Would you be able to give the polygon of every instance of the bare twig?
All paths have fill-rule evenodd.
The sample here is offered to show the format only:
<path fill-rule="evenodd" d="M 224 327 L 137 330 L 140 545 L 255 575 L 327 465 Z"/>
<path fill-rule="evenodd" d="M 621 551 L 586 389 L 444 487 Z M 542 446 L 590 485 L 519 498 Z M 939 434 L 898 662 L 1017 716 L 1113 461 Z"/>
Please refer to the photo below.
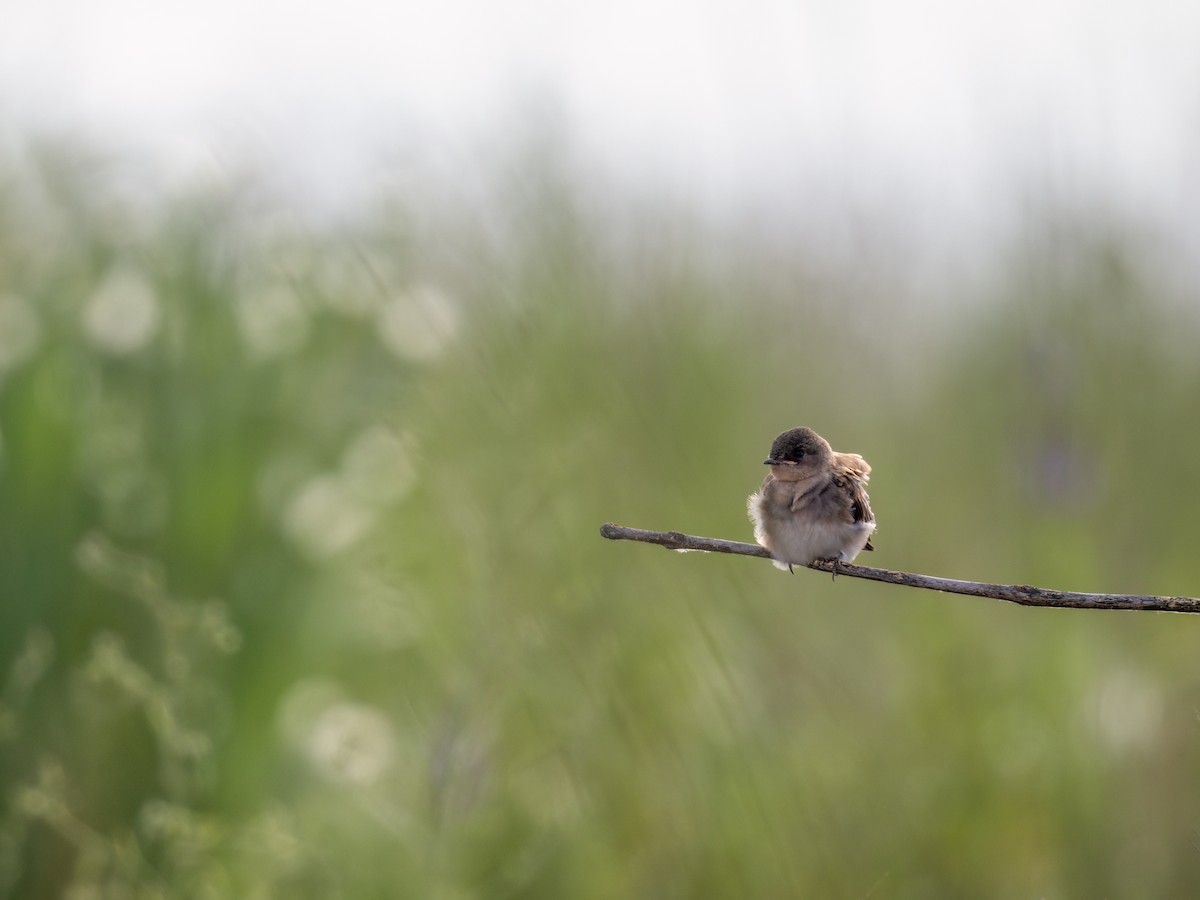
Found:
<path fill-rule="evenodd" d="M 1023 585 L 1003 585 L 958 580 L 842 563 L 836 574 L 906 586 L 959 594 L 992 598 L 1012 602 L 1025 606 L 1088 609 L 1161 611 L 1200 613 L 1200 598 L 1068 592 Z M 690 535 L 677 532 L 648 531 L 609 523 L 600 527 L 601 536 L 614 540 L 629 540 L 656 544 L 672 550 L 718 552 L 772 559 L 770 553 L 759 545 Z M 831 573 L 831 563 L 815 562 L 809 568 Z"/>

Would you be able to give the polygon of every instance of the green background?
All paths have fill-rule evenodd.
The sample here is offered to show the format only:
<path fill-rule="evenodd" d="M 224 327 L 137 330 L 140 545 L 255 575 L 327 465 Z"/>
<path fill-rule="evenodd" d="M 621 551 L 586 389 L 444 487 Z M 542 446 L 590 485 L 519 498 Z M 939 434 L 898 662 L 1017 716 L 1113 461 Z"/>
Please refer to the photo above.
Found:
<path fill-rule="evenodd" d="M 1097 591 L 1198 595 L 1197 455 L 1200 450 L 1200 308 L 1134 225 L 1070 203 L 1029 204 L 974 278 L 916 271 L 902 239 L 832 243 L 765 225 L 704 223 L 682 202 L 612 197 L 577 163 L 544 153 L 489 177 L 486 204 L 451 190 L 389 193 L 351 218 L 314 224 L 250 176 L 150 200 L 120 188 L 120 163 L 59 146 L 6 160 L 0 190 L 0 720 L 0 894 L 19 898 L 286 897 L 1189 897 L 1200 876 L 1200 616 L 1041 610 L 774 568 L 756 559 L 684 554 L 600 539 L 601 522 L 750 540 L 744 506 L 775 433 L 803 423 L 870 461 L 879 532 L 869 564 L 952 577 Z"/>

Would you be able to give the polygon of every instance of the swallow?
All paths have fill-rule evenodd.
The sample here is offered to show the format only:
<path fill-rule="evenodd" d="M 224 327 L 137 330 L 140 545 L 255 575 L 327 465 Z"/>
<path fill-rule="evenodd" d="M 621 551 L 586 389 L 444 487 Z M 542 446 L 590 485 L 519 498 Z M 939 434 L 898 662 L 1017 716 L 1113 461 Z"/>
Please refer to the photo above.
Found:
<path fill-rule="evenodd" d="M 865 488 L 871 471 L 870 465 L 858 454 L 835 452 L 825 439 L 808 427 L 797 427 L 784 432 L 775 439 L 765 464 L 771 468 L 759 491 L 748 497 L 747 506 L 757 542 L 770 551 L 777 567 L 791 571 L 793 565 L 808 565 L 817 561 L 831 561 L 835 578 L 838 564 L 852 562 L 861 551 L 874 549 L 870 539 L 877 525 Z"/>

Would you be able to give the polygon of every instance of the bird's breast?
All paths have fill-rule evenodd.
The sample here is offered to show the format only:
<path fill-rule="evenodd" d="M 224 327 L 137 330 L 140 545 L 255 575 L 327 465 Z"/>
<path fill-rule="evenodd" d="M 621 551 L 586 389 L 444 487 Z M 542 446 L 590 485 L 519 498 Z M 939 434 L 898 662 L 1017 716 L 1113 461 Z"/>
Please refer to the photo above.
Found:
<path fill-rule="evenodd" d="M 846 522 L 818 514 L 816 510 L 808 508 L 792 511 L 791 506 L 797 492 L 794 483 L 770 482 L 759 492 L 751 496 L 748 505 L 758 543 L 770 550 L 775 559 L 783 563 L 806 565 L 818 559 L 837 558 L 845 562 L 851 561 L 862 551 L 875 527 L 874 522 Z"/>

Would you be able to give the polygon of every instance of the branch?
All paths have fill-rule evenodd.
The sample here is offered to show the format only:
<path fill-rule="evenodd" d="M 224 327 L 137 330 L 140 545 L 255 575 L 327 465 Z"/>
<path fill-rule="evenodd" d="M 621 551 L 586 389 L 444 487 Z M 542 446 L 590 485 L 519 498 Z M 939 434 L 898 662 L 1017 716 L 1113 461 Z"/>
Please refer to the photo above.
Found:
<path fill-rule="evenodd" d="M 842 563 L 836 574 L 900 585 L 952 593 L 998 599 L 1026 606 L 1083 609 L 1163 611 L 1191 613 L 1200 613 L 1200 598 L 1084 593 L 1060 591 L 1024 585 L 1001 585 L 951 579 Z M 601 527 L 600 532 L 603 537 L 613 540 L 628 540 L 656 544 L 671 550 L 717 552 L 771 559 L 770 552 L 760 545 L 688 535 L 678 532 L 655 532 L 608 523 Z M 808 568 L 832 573 L 832 565 L 827 562 L 813 562 Z"/>

